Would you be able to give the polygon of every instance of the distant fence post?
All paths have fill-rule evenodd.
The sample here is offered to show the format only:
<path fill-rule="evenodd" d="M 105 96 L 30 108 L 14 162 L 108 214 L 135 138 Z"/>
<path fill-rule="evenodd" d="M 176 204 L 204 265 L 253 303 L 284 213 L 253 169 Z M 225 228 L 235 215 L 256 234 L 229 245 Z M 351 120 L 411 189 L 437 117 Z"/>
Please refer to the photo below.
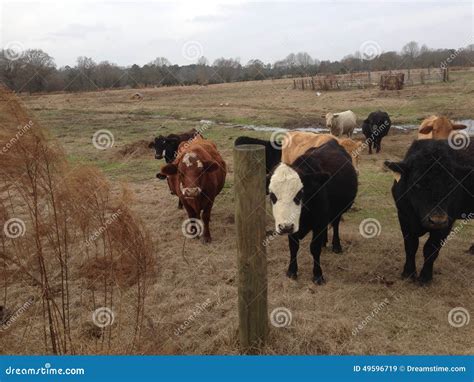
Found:
<path fill-rule="evenodd" d="M 266 234 L 265 229 L 265 189 L 266 185 L 265 170 L 265 148 L 261 145 L 242 145 L 234 148 L 234 176 L 235 198 L 235 221 L 237 232 L 238 288 L 239 335 L 241 351 L 246 352 L 252 352 L 265 343 L 268 332 L 267 289 L 267 263 L 265 247 Z"/>

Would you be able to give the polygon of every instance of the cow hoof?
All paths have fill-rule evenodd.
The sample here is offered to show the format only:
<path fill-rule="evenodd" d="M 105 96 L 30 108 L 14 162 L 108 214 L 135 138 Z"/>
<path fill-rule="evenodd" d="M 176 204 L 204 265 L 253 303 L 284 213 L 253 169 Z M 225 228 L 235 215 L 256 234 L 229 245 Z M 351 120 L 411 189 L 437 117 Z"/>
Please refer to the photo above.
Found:
<path fill-rule="evenodd" d="M 425 276 L 421 274 L 420 275 L 417 280 L 419 285 L 421 286 L 425 286 L 431 283 L 432 281 L 432 276 Z"/>
<path fill-rule="evenodd" d="M 318 285 L 322 285 L 326 283 L 326 282 L 323 276 L 322 275 L 318 277 L 316 276 L 313 277 L 313 283 L 317 284 Z"/>
<path fill-rule="evenodd" d="M 292 271 L 288 270 L 286 273 L 286 276 L 291 279 L 294 280 L 298 279 L 297 278 L 297 273 L 296 271 Z"/>
<path fill-rule="evenodd" d="M 414 281 L 417 279 L 417 272 L 415 271 L 406 271 L 404 270 L 401 275 L 402 279 L 410 279 Z"/>
<path fill-rule="evenodd" d="M 342 247 L 340 246 L 333 246 L 332 249 L 333 252 L 337 254 L 339 254 L 343 252 Z"/>
<path fill-rule="evenodd" d="M 178 204 L 177 208 L 181 210 L 183 209 L 183 205 L 182 204 Z"/>

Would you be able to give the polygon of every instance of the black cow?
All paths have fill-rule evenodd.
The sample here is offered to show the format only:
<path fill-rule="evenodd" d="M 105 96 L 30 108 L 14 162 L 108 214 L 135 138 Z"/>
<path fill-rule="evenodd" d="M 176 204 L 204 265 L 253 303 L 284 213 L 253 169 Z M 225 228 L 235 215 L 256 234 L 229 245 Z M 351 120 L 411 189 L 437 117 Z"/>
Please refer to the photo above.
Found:
<path fill-rule="evenodd" d="M 165 158 L 166 163 L 171 163 L 176 157 L 177 151 L 180 143 L 187 141 L 191 141 L 198 136 L 202 137 L 202 135 L 195 129 L 190 130 L 190 131 L 179 134 L 170 134 L 166 136 L 161 135 L 155 138 L 151 143 L 150 141 L 149 148 L 155 148 L 155 159 L 161 159 Z"/>
<path fill-rule="evenodd" d="M 356 196 L 358 184 L 355 170 L 352 164 L 351 157 L 337 141 L 333 140 L 317 148 L 311 148 L 293 162 L 292 166 L 280 162 L 271 175 L 269 188 L 275 222 L 276 232 L 280 234 L 289 234 L 290 264 L 286 275 L 293 279 L 297 279 L 297 254 L 299 247 L 299 243 L 311 230 L 313 235 L 310 246 L 310 250 L 314 260 L 313 273 L 313 281 L 318 284 L 322 284 L 324 280 L 320 263 L 321 248 L 327 244 L 327 226 L 332 223 L 333 231 L 333 251 L 337 253 L 342 251 L 339 235 L 339 225 L 341 217 L 352 205 Z"/>
<path fill-rule="evenodd" d="M 376 150 L 376 153 L 379 153 L 381 149 L 381 142 L 383 137 L 387 135 L 390 129 L 391 125 L 391 121 L 388 114 L 382 111 L 378 111 L 374 112 L 371 112 L 367 118 L 363 121 L 362 126 L 362 131 L 366 138 L 369 149 L 369 154 L 372 154 L 372 144 Z"/>
<path fill-rule="evenodd" d="M 419 238 L 429 232 L 429 237 L 423 249 L 424 264 L 418 278 L 419 282 L 423 284 L 431 281 L 433 276 L 433 265 L 456 219 L 474 217 L 474 143 L 470 144 L 469 148 L 455 150 L 444 140 L 420 140 L 414 142 L 407 152 L 402 162 L 385 162 L 386 166 L 394 172 L 395 181 L 391 190 L 397 207 L 399 220 L 404 240 L 406 256 L 402 277 L 416 279 L 417 275 L 415 260 L 416 253 L 419 245 Z"/>
<path fill-rule="evenodd" d="M 248 144 L 254 144 L 263 145 L 265 148 L 266 165 L 265 163 L 266 171 L 267 176 L 271 171 L 281 160 L 281 142 L 273 142 L 245 136 L 241 136 L 236 139 L 233 146 L 238 146 Z"/>

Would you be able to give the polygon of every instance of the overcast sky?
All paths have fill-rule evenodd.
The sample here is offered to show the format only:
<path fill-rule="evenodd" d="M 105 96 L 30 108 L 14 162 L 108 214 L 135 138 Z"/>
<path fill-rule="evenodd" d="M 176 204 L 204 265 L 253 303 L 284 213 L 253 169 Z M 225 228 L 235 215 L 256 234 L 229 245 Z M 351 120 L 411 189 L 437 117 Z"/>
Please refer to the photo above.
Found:
<path fill-rule="evenodd" d="M 290 2 L 278 1 L 215 1 L 201 0 L 176 2 L 152 1 L 18 1 L 0 0 L 1 8 L 0 42 L 2 47 L 20 46 L 26 48 L 41 48 L 54 57 L 58 66 L 73 65 L 79 55 L 91 57 L 97 62 L 107 60 L 125 66 L 135 63 L 142 65 L 159 56 L 167 57 L 172 63 L 187 64 L 195 62 L 198 56 L 203 55 L 211 62 L 218 57 L 238 57 L 243 64 L 254 57 L 272 63 L 292 52 L 306 51 L 314 58 L 335 60 L 360 49 L 385 51 L 398 50 L 408 41 L 414 40 L 433 48 L 457 48 L 474 43 L 473 2 L 439 1 L 400 1 L 396 2 L 376 1 L 363 2 L 353 1 L 294 1 Z"/>

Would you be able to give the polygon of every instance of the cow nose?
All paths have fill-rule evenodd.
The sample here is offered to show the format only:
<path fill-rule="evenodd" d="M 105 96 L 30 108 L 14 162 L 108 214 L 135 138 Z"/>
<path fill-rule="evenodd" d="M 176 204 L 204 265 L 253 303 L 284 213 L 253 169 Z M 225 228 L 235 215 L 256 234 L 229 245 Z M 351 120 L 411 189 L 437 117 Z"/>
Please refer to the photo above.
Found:
<path fill-rule="evenodd" d="M 183 193 L 185 197 L 194 197 L 200 194 L 200 189 L 199 187 L 195 187 L 193 188 L 183 188 Z"/>
<path fill-rule="evenodd" d="M 447 224 L 448 222 L 448 215 L 446 214 L 438 214 L 434 215 L 430 215 L 428 219 L 431 224 L 436 225 L 442 226 Z"/>
<path fill-rule="evenodd" d="M 156 154 L 155 157 L 155 159 L 162 159 L 162 155 L 160 155 Z"/>
<path fill-rule="evenodd" d="M 279 234 L 289 234 L 293 233 L 294 229 L 294 224 L 290 223 L 291 224 L 278 224 L 278 228 Z"/>

